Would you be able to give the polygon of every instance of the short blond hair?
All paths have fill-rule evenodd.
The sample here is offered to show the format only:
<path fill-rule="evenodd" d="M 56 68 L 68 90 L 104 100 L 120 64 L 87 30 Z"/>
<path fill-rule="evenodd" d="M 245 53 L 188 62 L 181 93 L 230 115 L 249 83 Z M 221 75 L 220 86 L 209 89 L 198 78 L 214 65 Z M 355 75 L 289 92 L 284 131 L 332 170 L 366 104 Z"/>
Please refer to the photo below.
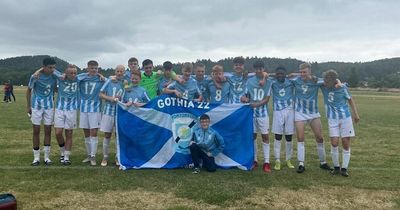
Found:
<path fill-rule="evenodd" d="M 214 65 L 212 69 L 213 74 L 214 73 L 219 72 L 223 72 L 224 70 L 223 71 L 223 66 L 219 65 Z"/>
<path fill-rule="evenodd" d="M 300 70 L 308 68 L 311 69 L 311 64 L 309 63 L 303 63 L 299 65 L 299 68 Z"/>

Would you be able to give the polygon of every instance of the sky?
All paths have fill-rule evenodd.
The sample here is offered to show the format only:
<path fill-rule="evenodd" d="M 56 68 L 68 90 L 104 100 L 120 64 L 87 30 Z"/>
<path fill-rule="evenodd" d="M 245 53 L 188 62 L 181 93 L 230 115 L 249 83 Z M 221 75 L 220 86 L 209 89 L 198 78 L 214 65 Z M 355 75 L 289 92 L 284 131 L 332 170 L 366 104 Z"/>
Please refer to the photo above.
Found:
<path fill-rule="evenodd" d="M 88 60 L 97 60 L 102 68 L 113 68 L 120 63 L 126 65 L 129 57 L 137 57 L 140 62 L 148 58 L 158 65 L 167 60 L 174 62 L 194 62 L 198 59 L 209 59 L 216 61 L 227 57 L 246 56 L 285 58 L 294 58 L 305 61 L 320 62 L 333 61 L 360 62 L 400 56 L 400 1 L 394 0 L 354 0 L 350 1 L 332 0 L 299 1 L 237 0 L 170 0 L 160 1 L 148 0 L 144 1 L 106 0 L 0 0 L 0 59 L 25 55 L 46 55 L 56 56 L 80 67 L 85 67 Z"/>

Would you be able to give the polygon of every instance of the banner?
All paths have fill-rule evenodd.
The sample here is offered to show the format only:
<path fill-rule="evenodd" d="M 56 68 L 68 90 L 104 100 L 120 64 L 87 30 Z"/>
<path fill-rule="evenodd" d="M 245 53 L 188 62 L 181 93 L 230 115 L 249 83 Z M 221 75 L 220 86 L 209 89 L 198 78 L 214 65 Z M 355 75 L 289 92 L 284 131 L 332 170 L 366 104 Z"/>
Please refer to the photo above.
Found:
<path fill-rule="evenodd" d="M 200 126 L 197 119 L 204 113 L 210 116 L 211 122 L 210 126 L 215 130 L 224 138 L 225 146 L 224 151 L 215 157 L 215 161 L 218 166 L 224 168 L 237 167 L 244 170 L 250 170 L 252 166 L 254 157 L 253 126 L 253 110 L 249 105 L 241 104 L 212 104 L 205 102 L 195 102 L 173 97 L 168 95 L 163 95 L 152 100 L 143 107 L 139 108 L 133 106 L 127 107 L 120 103 L 117 106 L 116 126 L 118 150 L 117 154 L 121 165 L 121 169 L 160 168 L 181 168 L 193 163 L 190 156 L 189 145 L 192 135 L 192 131 L 196 126 Z"/>

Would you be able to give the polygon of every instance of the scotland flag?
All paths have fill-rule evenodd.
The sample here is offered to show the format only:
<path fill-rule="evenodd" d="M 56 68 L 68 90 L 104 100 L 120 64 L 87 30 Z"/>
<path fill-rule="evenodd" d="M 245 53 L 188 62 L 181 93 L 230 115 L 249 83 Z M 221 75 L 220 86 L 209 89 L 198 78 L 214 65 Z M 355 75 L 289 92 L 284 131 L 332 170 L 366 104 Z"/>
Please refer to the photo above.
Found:
<path fill-rule="evenodd" d="M 143 107 L 139 108 L 133 107 L 127 107 L 120 103 L 117 107 L 117 117 L 116 121 L 117 133 L 118 152 L 117 153 L 122 169 L 159 168 L 181 168 L 193 162 L 190 156 L 189 145 L 192 135 L 192 129 L 200 125 L 197 123 L 199 115 L 206 114 L 210 116 L 211 120 L 210 126 L 220 134 L 224 138 L 225 146 L 224 151 L 215 157 L 216 164 L 220 167 L 226 168 L 235 167 L 245 170 L 250 170 L 252 166 L 254 154 L 253 139 L 252 140 L 253 128 L 253 111 L 249 105 L 239 104 L 211 104 L 204 102 L 195 102 L 173 97 L 168 95 L 163 95 L 152 100 Z"/>

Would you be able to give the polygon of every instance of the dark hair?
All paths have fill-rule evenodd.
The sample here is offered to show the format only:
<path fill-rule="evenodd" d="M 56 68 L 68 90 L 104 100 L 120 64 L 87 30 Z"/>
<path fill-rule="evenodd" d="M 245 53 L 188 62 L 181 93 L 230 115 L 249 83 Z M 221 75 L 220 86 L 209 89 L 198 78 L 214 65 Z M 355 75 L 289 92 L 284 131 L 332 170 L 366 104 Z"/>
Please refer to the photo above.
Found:
<path fill-rule="evenodd" d="M 171 70 L 173 66 L 173 64 L 169 61 L 165 61 L 163 64 L 163 69 L 166 70 Z"/>
<path fill-rule="evenodd" d="M 150 64 L 153 64 L 153 61 L 149 59 L 145 59 L 142 63 L 142 65 L 143 67 Z"/>
<path fill-rule="evenodd" d="M 286 70 L 287 71 L 285 67 L 282 66 L 278 66 L 275 70 L 275 72 L 285 72 L 286 74 Z"/>
<path fill-rule="evenodd" d="M 56 62 L 54 58 L 48 57 L 46 58 L 44 58 L 43 61 L 43 66 L 53 65 L 57 63 Z"/>
<path fill-rule="evenodd" d="M 90 60 L 87 64 L 87 66 L 98 66 L 98 62 L 94 60 Z"/>
<path fill-rule="evenodd" d="M 210 120 L 210 117 L 206 114 L 204 114 L 200 116 L 200 120 Z"/>
<path fill-rule="evenodd" d="M 233 59 L 233 63 L 236 64 L 244 64 L 245 63 L 245 59 L 243 57 L 239 56 L 240 57 L 236 57 Z"/>
<path fill-rule="evenodd" d="M 256 60 L 253 64 L 253 68 L 256 68 L 254 69 L 259 68 L 264 68 L 265 66 L 263 61 L 261 60 Z"/>
<path fill-rule="evenodd" d="M 138 62 L 138 59 L 134 57 L 131 57 L 128 61 L 128 63 L 133 62 Z"/>

